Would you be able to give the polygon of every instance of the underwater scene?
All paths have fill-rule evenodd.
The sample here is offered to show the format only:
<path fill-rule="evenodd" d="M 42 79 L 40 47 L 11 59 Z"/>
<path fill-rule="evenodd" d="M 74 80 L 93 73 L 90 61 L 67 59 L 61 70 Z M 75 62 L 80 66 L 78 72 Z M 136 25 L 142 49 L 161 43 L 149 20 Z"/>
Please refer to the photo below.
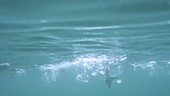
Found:
<path fill-rule="evenodd" d="M 0 0 L 0 96 L 170 96 L 170 0 Z"/>

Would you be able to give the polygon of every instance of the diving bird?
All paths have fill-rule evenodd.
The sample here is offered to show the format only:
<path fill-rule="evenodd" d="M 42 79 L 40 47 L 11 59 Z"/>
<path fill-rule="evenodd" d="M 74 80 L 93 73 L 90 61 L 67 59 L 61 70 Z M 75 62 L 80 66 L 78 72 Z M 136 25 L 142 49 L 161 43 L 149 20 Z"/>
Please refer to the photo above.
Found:
<path fill-rule="evenodd" d="M 104 75 L 104 79 L 109 88 L 110 88 L 113 81 L 114 80 L 118 80 L 118 77 L 117 77 L 113 75 L 111 75 L 109 67 L 107 67 L 103 70 L 105 71 Z"/>

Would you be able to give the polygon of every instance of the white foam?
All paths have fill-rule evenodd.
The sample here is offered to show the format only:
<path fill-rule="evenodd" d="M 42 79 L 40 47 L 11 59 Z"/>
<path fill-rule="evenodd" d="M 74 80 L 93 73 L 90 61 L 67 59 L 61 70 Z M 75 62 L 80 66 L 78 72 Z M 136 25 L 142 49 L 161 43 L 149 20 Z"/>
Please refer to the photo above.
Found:
<path fill-rule="evenodd" d="M 120 74 L 120 68 L 121 68 L 119 64 L 115 63 L 116 62 L 121 62 L 121 61 L 126 59 L 126 57 L 124 56 L 118 56 L 110 58 L 109 56 L 103 55 L 97 55 L 99 56 L 92 54 L 87 54 L 79 56 L 78 55 L 75 59 L 68 61 L 64 61 L 58 64 L 48 64 L 41 66 L 40 65 L 40 69 L 44 72 L 43 75 L 45 80 L 50 81 L 51 78 L 51 81 L 55 81 L 57 77 L 60 72 L 64 72 L 61 70 L 68 70 L 70 69 L 74 71 L 77 76 L 76 75 L 76 80 L 83 82 L 88 82 L 88 77 L 91 76 L 103 75 L 104 73 L 103 68 L 104 70 L 104 67 L 113 65 L 115 65 L 111 67 L 115 68 L 112 70 L 114 71 L 113 74 Z"/>
<path fill-rule="evenodd" d="M 117 80 L 116 81 L 117 84 L 121 84 L 122 82 L 123 81 L 119 79 Z"/>
<path fill-rule="evenodd" d="M 78 81 L 87 83 L 88 81 L 89 76 L 85 74 L 79 74 L 76 76 L 76 80 L 78 80 Z"/>
<path fill-rule="evenodd" d="M 2 71 L 8 69 L 10 65 L 9 63 L 1 63 L 0 66 L 0 71 Z"/>
<path fill-rule="evenodd" d="M 22 76 L 26 74 L 26 70 L 24 69 L 18 68 L 16 69 L 15 70 L 15 76 Z"/>

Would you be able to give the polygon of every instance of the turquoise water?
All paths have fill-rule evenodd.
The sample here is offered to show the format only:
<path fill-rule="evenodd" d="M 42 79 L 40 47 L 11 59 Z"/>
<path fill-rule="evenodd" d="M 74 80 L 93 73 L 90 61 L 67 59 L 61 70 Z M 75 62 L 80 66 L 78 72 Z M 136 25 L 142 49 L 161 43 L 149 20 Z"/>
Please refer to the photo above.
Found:
<path fill-rule="evenodd" d="M 170 0 L 1 0 L 0 3 L 0 96 L 169 96 L 170 94 L 170 31 Z M 104 73 L 103 69 L 107 66 L 110 70 L 110 74 L 119 77 L 119 82 L 115 81 L 112 82 L 111 88 L 109 88 L 104 79 Z"/>

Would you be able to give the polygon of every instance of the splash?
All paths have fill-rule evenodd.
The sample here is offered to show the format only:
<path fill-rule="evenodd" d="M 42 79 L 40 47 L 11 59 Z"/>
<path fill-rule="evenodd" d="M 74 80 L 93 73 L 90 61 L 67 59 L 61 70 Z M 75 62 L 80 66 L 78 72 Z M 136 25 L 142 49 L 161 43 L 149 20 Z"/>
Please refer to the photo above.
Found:
<path fill-rule="evenodd" d="M 169 68 L 170 66 L 169 61 L 156 61 L 152 60 L 154 61 L 142 62 L 141 64 L 141 62 L 130 64 L 132 67 L 133 65 L 134 71 L 137 71 L 137 69 L 141 69 L 145 71 L 148 71 L 151 77 L 152 76 L 160 74 L 165 74 L 169 73 Z"/>
<path fill-rule="evenodd" d="M 0 66 L 0 71 L 3 71 L 9 68 L 10 64 L 8 63 L 1 63 Z"/>
<path fill-rule="evenodd" d="M 13 71 L 15 71 L 14 74 L 16 76 L 22 76 L 26 75 L 26 70 L 21 68 L 18 68 Z"/>
<path fill-rule="evenodd" d="M 117 78 L 114 82 L 118 84 L 121 84 L 122 82 L 122 80 L 118 79 Z"/>
<path fill-rule="evenodd" d="M 87 83 L 88 81 L 89 76 L 86 74 L 79 74 L 76 76 L 76 80 Z"/>
<path fill-rule="evenodd" d="M 86 54 L 84 55 L 76 56 L 75 59 L 73 59 L 69 61 L 65 61 L 58 64 L 48 64 L 41 66 L 40 65 L 40 69 L 44 72 L 43 75 L 45 81 L 48 82 L 53 82 L 57 79 L 59 74 L 65 71 L 74 70 L 71 72 L 76 75 L 75 79 L 78 81 L 82 82 L 86 82 L 87 83 L 89 78 L 92 76 L 102 75 L 104 74 L 104 70 L 102 70 L 106 67 L 110 67 L 113 74 L 115 75 L 119 75 L 121 72 L 121 66 L 123 66 L 119 63 L 127 59 L 125 55 L 121 56 L 114 56 L 100 55 L 90 54 Z"/>

